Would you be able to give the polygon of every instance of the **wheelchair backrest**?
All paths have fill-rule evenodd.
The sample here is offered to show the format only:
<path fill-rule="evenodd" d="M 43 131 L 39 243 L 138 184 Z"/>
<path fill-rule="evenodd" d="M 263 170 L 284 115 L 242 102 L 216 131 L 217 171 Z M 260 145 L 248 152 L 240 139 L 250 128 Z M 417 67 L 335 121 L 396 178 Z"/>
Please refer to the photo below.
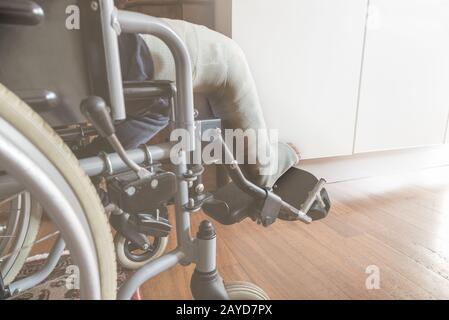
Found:
<path fill-rule="evenodd" d="M 92 2 L 85 0 L 37 0 L 33 1 L 15 0 L 0 0 L 0 82 L 11 90 L 28 103 L 53 127 L 63 126 L 86 122 L 79 109 L 81 101 L 90 95 L 96 95 L 101 97 L 109 103 L 109 88 L 107 78 L 105 55 L 101 26 L 100 7 L 92 7 Z M 80 28 L 76 27 L 78 17 L 80 22 Z M 43 13 L 41 17 L 40 9 Z"/>

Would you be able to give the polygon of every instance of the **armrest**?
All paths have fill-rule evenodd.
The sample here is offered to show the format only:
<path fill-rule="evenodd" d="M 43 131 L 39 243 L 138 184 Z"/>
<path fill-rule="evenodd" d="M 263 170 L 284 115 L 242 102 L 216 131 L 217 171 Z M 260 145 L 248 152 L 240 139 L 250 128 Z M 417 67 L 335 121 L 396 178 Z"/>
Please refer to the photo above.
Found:
<path fill-rule="evenodd" d="M 174 97 L 176 92 L 176 88 L 173 82 L 169 81 L 161 80 L 153 80 L 151 81 L 128 81 L 123 83 L 124 91 L 125 101 L 129 102 L 146 100 L 151 98 L 160 97 L 165 97 L 170 98 Z"/>
<path fill-rule="evenodd" d="M 0 0 L 0 24 L 28 25 L 36 25 L 40 23 L 44 17 L 44 11 L 39 5 L 32 1 L 24 0 Z"/>

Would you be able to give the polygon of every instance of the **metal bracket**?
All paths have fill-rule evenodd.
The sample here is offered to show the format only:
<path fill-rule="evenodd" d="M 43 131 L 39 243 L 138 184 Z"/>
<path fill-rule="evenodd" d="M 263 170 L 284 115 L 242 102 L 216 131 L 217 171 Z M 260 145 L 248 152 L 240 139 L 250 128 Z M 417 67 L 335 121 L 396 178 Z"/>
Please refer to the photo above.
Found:
<path fill-rule="evenodd" d="M 109 175 L 114 175 L 114 172 L 111 160 L 110 161 L 109 155 L 105 152 L 100 152 L 98 155 L 98 157 L 102 159 L 106 167 L 106 169 L 104 172 Z"/>
<path fill-rule="evenodd" d="M 111 19 L 111 26 L 117 34 L 119 36 L 122 32 L 121 26 L 119 21 L 118 18 L 118 12 L 117 8 L 115 8 L 112 10 Z"/>
<path fill-rule="evenodd" d="M 268 190 L 266 190 L 267 196 L 264 202 L 264 204 L 260 214 L 260 218 L 261 222 L 264 227 L 268 227 L 269 226 L 275 222 L 279 215 L 280 210 L 282 206 L 282 200 L 280 197 L 273 193 Z"/>
<path fill-rule="evenodd" d="M 153 157 L 150 150 L 149 146 L 145 144 L 142 144 L 142 145 L 138 147 L 143 151 L 145 155 L 145 159 L 144 164 L 149 167 L 149 171 L 150 173 L 154 173 L 154 164 Z"/>

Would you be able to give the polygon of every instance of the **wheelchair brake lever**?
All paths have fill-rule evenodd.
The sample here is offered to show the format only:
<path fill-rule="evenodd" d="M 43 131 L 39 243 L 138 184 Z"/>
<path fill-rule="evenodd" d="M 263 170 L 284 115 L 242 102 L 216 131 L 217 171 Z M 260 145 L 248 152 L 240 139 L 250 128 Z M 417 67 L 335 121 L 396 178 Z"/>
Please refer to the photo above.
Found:
<path fill-rule="evenodd" d="M 140 179 L 148 178 L 152 175 L 150 171 L 140 166 L 130 158 L 128 156 L 123 146 L 120 142 L 115 133 L 115 127 L 105 102 L 101 97 L 91 96 L 81 102 L 81 112 L 98 131 L 99 134 L 108 141 L 124 163 L 132 170 L 135 172 Z"/>

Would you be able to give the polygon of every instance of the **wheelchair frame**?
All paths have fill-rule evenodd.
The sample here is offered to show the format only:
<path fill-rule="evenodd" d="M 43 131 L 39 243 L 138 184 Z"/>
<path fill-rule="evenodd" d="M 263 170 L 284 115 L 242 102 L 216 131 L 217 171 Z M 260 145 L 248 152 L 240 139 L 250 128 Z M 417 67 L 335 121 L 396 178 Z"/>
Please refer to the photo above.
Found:
<path fill-rule="evenodd" d="M 196 237 L 192 236 L 190 227 L 189 194 L 187 152 L 194 152 L 198 146 L 195 140 L 197 128 L 201 128 L 201 122 L 195 122 L 191 62 L 186 46 L 178 36 L 163 20 L 142 14 L 119 10 L 114 7 L 113 0 L 97 0 L 100 5 L 106 60 L 112 116 L 114 120 L 123 120 L 126 116 L 117 40 L 117 36 L 120 32 L 149 34 L 160 38 L 169 48 L 174 58 L 176 69 L 176 86 L 170 85 L 172 101 L 171 129 L 183 129 L 189 133 L 188 149 L 180 151 L 178 155 L 179 164 L 173 165 L 174 172 L 177 177 L 177 192 L 174 198 L 176 224 L 177 248 L 147 264 L 133 274 L 118 291 L 118 299 L 129 299 L 144 282 L 178 264 L 187 265 L 194 263 L 196 267 L 191 282 L 191 287 L 194 298 L 201 299 L 228 299 L 229 297 L 216 267 L 216 236 L 212 223 L 206 220 L 202 222 Z M 225 166 L 232 179 L 243 190 L 255 198 L 272 200 L 275 206 L 282 206 L 295 213 L 298 219 L 309 224 L 311 220 L 306 213 L 293 208 L 278 197 L 273 199 L 267 191 L 251 183 L 245 178 L 236 162 Z M 81 254 L 92 256 L 91 248 L 87 246 L 80 248 L 86 239 L 77 238 L 78 234 L 73 234 L 71 241 L 79 241 L 73 252 L 81 272 L 81 284 L 86 285 L 82 293 L 84 297 L 98 299 L 98 279 L 94 278 L 87 279 L 84 274 L 98 274 L 98 269 L 92 261 L 83 261 Z M 12 294 L 24 291 L 38 284 L 47 278 L 55 267 L 65 247 L 65 241 L 59 237 L 51 252 L 46 265 L 37 273 L 25 279 L 12 283 L 9 287 Z M 90 176 L 127 169 L 129 165 L 123 161 L 124 154 L 112 153 L 112 154 L 84 159 L 80 159 L 80 167 Z M 165 143 L 125 152 L 127 157 L 138 164 L 169 159 L 173 143 Z M 13 179 L 6 175 L 0 177 L 0 195 L 5 196 L 19 192 L 23 188 Z M 32 167 L 25 170 L 23 164 L 10 163 L 10 168 L 15 174 L 24 176 L 35 182 L 37 186 L 44 187 Z M 60 203 L 58 212 L 62 217 L 57 225 L 63 230 L 73 230 L 74 219 L 69 210 L 64 210 L 64 205 Z M 308 208 L 324 186 L 323 179 L 314 191 L 314 196 L 308 199 Z M 49 191 L 43 193 L 47 202 L 52 204 L 56 202 L 54 194 Z M 232 158 L 232 154 L 225 146 L 225 152 Z M 220 130 L 217 130 L 216 138 L 221 138 Z"/>
<path fill-rule="evenodd" d="M 191 64 L 188 51 L 185 45 L 175 32 L 168 27 L 163 20 L 134 12 L 120 11 L 115 8 L 112 0 L 99 0 L 102 20 L 104 41 L 106 52 L 107 69 L 110 92 L 112 113 L 114 120 L 121 120 L 125 118 L 125 111 L 122 80 L 118 52 L 117 35 L 121 32 L 151 34 L 163 40 L 169 47 L 174 57 L 176 66 L 176 85 L 173 89 L 176 103 L 172 117 L 173 129 L 183 129 L 190 133 L 191 152 L 195 148 L 195 127 L 193 97 L 193 88 L 191 74 Z M 139 286 L 152 277 L 180 263 L 186 265 L 193 262 L 197 264 L 197 269 L 207 273 L 215 270 L 215 238 L 207 240 L 195 239 L 191 236 L 190 227 L 190 212 L 185 210 L 184 205 L 188 203 L 188 185 L 186 181 L 178 178 L 178 191 L 175 197 L 176 215 L 176 231 L 178 244 L 177 249 L 153 261 L 135 273 L 122 287 L 118 294 L 118 299 L 130 299 Z M 64 240 L 59 238 L 51 251 L 49 258 L 45 266 L 37 273 L 25 279 L 12 283 L 9 287 L 13 295 L 37 285 L 48 277 L 56 265 L 65 246 Z M 126 164 L 122 161 L 118 154 L 112 154 L 105 158 L 97 157 L 81 160 L 80 165 L 90 177 L 111 170 L 115 171 L 127 168 Z M 150 146 L 147 150 L 140 149 L 127 152 L 130 158 L 139 164 L 144 162 L 150 157 L 154 162 L 169 159 L 172 144 L 166 143 L 156 146 Z M 0 194 L 4 196 L 20 191 L 22 187 L 16 181 L 5 175 L 0 178 Z M 179 154 L 180 163 L 175 167 L 176 175 L 182 177 L 188 173 L 187 166 L 186 153 Z M 26 170 L 26 174 L 33 180 L 38 180 L 34 170 Z M 95 273 L 95 269 L 79 265 L 80 269 L 86 272 Z M 47 193 L 47 202 L 54 203 L 54 195 Z M 220 289 L 219 295 L 226 299 L 227 295 L 224 287 Z M 65 223 L 70 224 L 72 219 L 60 219 Z M 64 216 L 68 212 L 61 209 L 60 214 Z M 23 169 L 17 166 L 18 171 Z M 89 286 L 87 290 L 93 289 Z"/>

